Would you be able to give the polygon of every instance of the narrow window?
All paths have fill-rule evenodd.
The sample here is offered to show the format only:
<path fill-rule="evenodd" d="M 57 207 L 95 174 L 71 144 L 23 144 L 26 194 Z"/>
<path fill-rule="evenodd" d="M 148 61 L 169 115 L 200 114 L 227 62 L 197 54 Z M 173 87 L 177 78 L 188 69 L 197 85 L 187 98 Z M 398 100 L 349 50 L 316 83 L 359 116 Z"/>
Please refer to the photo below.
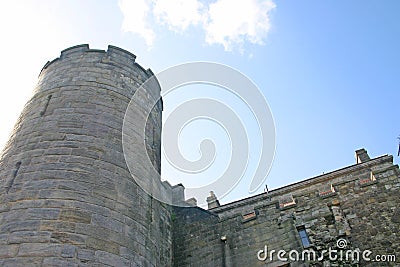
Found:
<path fill-rule="evenodd" d="M 47 98 L 45 105 L 43 109 L 40 113 L 41 116 L 44 116 L 48 107 L 50 101 L 52 97 L 52 95 L 49 95 Z"/>
<path fill-rule="evenodd" d="M 306 231 L 304 227 L 300 227 L 302 228 L 298 228 L 298 232 L 303 246 L 305 248 L 309 247 L 311 244 Z"/>

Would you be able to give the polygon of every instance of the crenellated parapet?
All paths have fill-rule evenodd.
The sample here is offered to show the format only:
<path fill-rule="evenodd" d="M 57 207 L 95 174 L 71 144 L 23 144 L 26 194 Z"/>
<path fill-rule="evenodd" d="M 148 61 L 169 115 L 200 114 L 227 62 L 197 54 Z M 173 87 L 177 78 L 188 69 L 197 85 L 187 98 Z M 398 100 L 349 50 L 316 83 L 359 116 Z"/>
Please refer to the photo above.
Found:
<path fill-rule="evenodd" d="M 90 49 L 88 44 L 83 44 L 68 48 L 62 51 L 60 57 L 46 63 L 40 73 L 38 87 L 39 89 L 42 82 L 51 83 L 55 87 L 62 85 L 64 81 L 59 81 L 52 79 L 54 75 L 46 75 L 46 73 L 63 71 L 75 76 L 71 82 L 74 82 L 78 85 L 90 85 L 96 83 L 111 86 L 114 84 L 106 78 L 111 78 L 113 82 L 118 80 L 123 84 L 130 86 L 138 87 L 142 85 L 145 81 L 154 76 L 154 73 L 149 69 L 144 69 L 140 64 L 136 63 L 136 56 L 130 52 L 115 46 L 109 45 L 107 50 L 94 49 Z M 156 79 L 152 79 L 152 84 L 146 84 L 146 90 L 151 93 L 153 98 L 159 99 L 159 90 L 152 90 L 160 86 Z M 89 68 L 91 72 L 97 72 L 105 75 L 104 79 L 100 78 L 96 80 L 87 79 L 83 80 L 81 78 Z M 117 67 L 120 71 L 118 76 L 109 77 L 109 70 Z M 96 63 L 100 64 L 96 68 L 92 65 Z M 126 93 L 122 91 L 121 93 Z"/>
<path fill-rule="evenodd" d="M 111 45 L 109 45 L 107 50 L 95 49 L 90 49 L 88 44 L 82 44 L 67 48 L 61 51 L 60 57 L 46 63 L 42 69 L 42 71 L 46 70 L 49 66 L 56 62 L 60 60 L 81 57 L 85 53 L 97 53 L 103 56 L 107 56 L 105 62 L 109 61 L 110 62 L 114 62 L 120 65 L 124 65 L 130 68 L 130 67 L 135 66 L 142 70 L 144 77 L 148 78 L 155 74 L 149 69 L 145 69 L 140 65 L 136 63 L 136 55 L 128 51 L 118 47 Z"/>

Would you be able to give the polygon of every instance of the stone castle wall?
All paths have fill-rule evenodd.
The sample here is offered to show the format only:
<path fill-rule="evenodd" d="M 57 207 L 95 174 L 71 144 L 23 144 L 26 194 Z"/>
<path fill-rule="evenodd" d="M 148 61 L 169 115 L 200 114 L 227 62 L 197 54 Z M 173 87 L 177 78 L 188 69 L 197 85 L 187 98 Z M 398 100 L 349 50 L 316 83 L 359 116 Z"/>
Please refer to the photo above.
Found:
<path fill-rule="evenodd" d="M 399 263 L 400 239 L 400 172 L 392 157 L 386 155 L 371 160 L 364 149 L 356 151 L 356 164 L 348 167 L 261 194 L 220 206 L 215 194 L 210 196 L 208 211 L 198 207 L 179 207 L 163 204 L 152 198 L 137 185 L 126 165 L 122 143 L 122 131 L 125 112 L 134 93 L 153 73 L 136 64 L 134 54 L 110 45 L 107 51 L 90 49 L 87 45 L 79 45 L 62 51 L 61 56 L 44 66 L 32 98 L 26 105 L 0 158 L 0 266 L 7 266 L 263 266 L 397 266 L 391 263 L 323 259 L 319 261 L 285 261 L 277 258 L 277 250 L 301 252 L 310 248 L 317 253 L 339 246 L 337 240 L 341 239 L 347 244 L 343 249 L 371 250 L 374 255 L 395 255 Z M 184 204 L 183 185 L 170 186 L 167 182 L 161 182 L 145 163 L 148 156 L 157 173 L 161 171 L 161 123 L 162 101 L 157 101 L 147 119 L 146 105 L 159 97 L 160 88 L 157 82 L 152 82 L 140 94 L 128 127 L 131 140 L 145 140 L 145 153 L 134 153 L 132 169 L 175 203 Z M 268 253 L 275 249 L 272 259 L 258 260 L 257 253 L 263 256 L 266 246 Z M 138 131 L 141 120 L 146 120 L 144 132 Z M 133 142 L 128 150 L 134 151 L 141 144 Z"/>
<path fill-rule="evenodd" d="M 184 208 L 175 208 L 173 215 L 174 266 L 395 266 L 395 263 L 367 262 L 361 260 L 357 263 L 342 256 L 342 260 L 331 260 L 327 257 L 320 261 L 293 261 L 288 258 L 288 253 L 284 256 L 289 261 L 282 261 L 277 258 L 277 251 L 284 250 L 289 253 L 293 249 L 300 253 L 305 249 L 313 249 L 319 255 L 324 250 L 337 249 L 337 240 L 344 239 L 347 245 L 341 251 L 360 249 L 372 251 L 371 259 L 376 255 L 395 255 L 399 264 L 400 238 L 399 234 L 400 224 L 400 172 L 398 166 L 392 164 L 393 156 L 383 156 L 371 160 L 367 158 L 355 165 L 265 193 L 207 210 Z M 267 245 L 268 254 L 274 249 L 273 259 L 258 260 L 257 253 L 261 250 L 265 251 Z M 300 230 L 305 230 L 308 236 L 309 244 L 304 247 L 300 237 Z"/>
<path fill-rule="evenodd" d="M 2 186 L 0 192 L 0 266 L 105 266 L 169 266 L 172 261 L 170 208 L 155 201 L 139 188 L 132 178 L 126 165 L 121 142 L 123 118 L 128 104 L 137 88 L 153 74 L 136 63 L 134 55 L 117 47 L 109 46 L 107 51 L 89 49 L 88 45 L 79 45 L 62 51 L 60 58 L 46 64 L 39 77 L 39 81 L 32 98 L 26 105 L 4 150 L 0 162 L 0 177 Z M 158 101 L 149 118 L 145 137 L 138 133 L 138 137 L 154 142 L 146 148 L 155 167 L 160 172 L 160 144 L 162 103 Z M 159 96 L 160 88 L 154 83 L 143 97 Z M 142 168 L 141 161 L 135 167 Z M 136 112 L 141 112 L 139 104 Z"/>

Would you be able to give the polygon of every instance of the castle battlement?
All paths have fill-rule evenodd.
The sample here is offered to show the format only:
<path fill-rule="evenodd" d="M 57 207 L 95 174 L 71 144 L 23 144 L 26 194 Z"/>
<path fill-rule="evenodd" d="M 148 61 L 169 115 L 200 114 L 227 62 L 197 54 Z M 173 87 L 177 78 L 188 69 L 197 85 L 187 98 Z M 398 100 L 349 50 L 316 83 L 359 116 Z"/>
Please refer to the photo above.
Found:
<path fill-rule="evenodd" d="M 42 69 L 42 71 L 46 69 L 53 63 L 61 59 L 75 57 L 80 56 L 84 53 L 98 53 L 103 55 L 105 54 L 110 57 L 110 59 L 118 60 L 118 62 L 127 65 L 127 66 L 134 65 L 139 68 L 142 69 L 143 73 L 147 75 L 147 79 L 154 75 L 150 68 L 146 70 L 140 65 L 135 62 L 137 56 L 128 51 L 118 47 L 111 45 L 109 45 L 107 50 L 95 49 L 90 49 L 88 44 L 82 44 L 67 48 L 61 51 L 60 57 L 46 63 Z"/>
<path fill-rule="evenodd" d="M 238 207 L 250 205 L 252 203 L 258 203 L 262 200 L 268 199 L 272 204 L 279 203 L 282 196 L 289 195 L 295 196 L 300 195 L 310 191 L 321 197 L 331 196 L 338 192 L 333 189 L 342 184 L 350 183 L 354 186 L 364 186 L 376 183 L 376 177 L 380 177 L 380 175 L 388 169 L 394 171 L 398 170 L 398 166 L 393 164 L 393 155 L 385 155 L 360 163 L 359 163 L 326 173 L 321 175 L 306 179 L 268 191 L 268 193 L 263 193 L 225 204 L 211 210 L 218 213 L 227 210 L 232 210 Z M 373 175 L 375 179 L 371 179 L 371 175 Z"/>

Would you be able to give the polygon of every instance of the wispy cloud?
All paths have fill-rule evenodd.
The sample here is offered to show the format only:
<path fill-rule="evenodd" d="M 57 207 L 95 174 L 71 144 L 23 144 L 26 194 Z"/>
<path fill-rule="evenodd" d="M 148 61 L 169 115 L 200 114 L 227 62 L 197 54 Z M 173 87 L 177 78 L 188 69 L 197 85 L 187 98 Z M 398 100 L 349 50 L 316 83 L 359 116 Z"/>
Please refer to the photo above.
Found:
<path fill-rule="evenodd" d="M 272 0 L 250 0 L 246 1 L 228 0 L 218 0 L 208 5 L 197 0 L 120 0 L 119 5 L 124 17 L 122 30 L 132 32 L 141 35 L 149 46 L 151 46 L 156 36 L 155 31 L 155 24 L 151 25 L 150 21 L 167 26 L 169 30 L 182 33 L 188 30 L 190 25 L 199 26 L 204 30 L 205 36 L 205 42 L 209 44 L 222 44 L 225 50 L 231 50 L 237 46 L 240 48 L 244 43 L 248 42 L 254 44 L 262 45 L 271 27 L 270 16 L 271 11 L 277 7 Z"/>
<path fill-rule="evenodd" d="M 216 2 L 209 5 L 209 21 L 205 26 L 206 38 L 206 42 L 210 44 L 222 44 L 226 50 L 231 50 L 235 44 L 241 44 L 247 41 L 254 44 L 263 44 L 263 41 L 271 27 L 270 23 L 269 14 L 275 7 L 275 4 L 271 1 L 257 1 L 259 0 L 245 1 L 219 0 Z"/>
<path fill-rule="evenodd" d="M 143 0 L 119 0 L 119 6 L 122 12 L 124 17 L 122 26 L 122 30 L 126 32 L 130 32 L 138 34 L 144 38 L 148 46 L 152 46 L 153 42 L 155 38 L 155 32 L 150 28 L 150 24 L 148 21 L 148 17 L 150 9 L 150 5 L 151 1 Z"/>
<path fill-rule="evenodd" d="M 201 8 L 204 6 L 197 0 L 159 0 L 155 2 L 153 11 L 158 21 L 168 25 L 170 29 L 175 31 L 182 32 L 186 30 L 188 26 L 192 24 L 195 25 L 200 23 L 202 20 Z"/>

